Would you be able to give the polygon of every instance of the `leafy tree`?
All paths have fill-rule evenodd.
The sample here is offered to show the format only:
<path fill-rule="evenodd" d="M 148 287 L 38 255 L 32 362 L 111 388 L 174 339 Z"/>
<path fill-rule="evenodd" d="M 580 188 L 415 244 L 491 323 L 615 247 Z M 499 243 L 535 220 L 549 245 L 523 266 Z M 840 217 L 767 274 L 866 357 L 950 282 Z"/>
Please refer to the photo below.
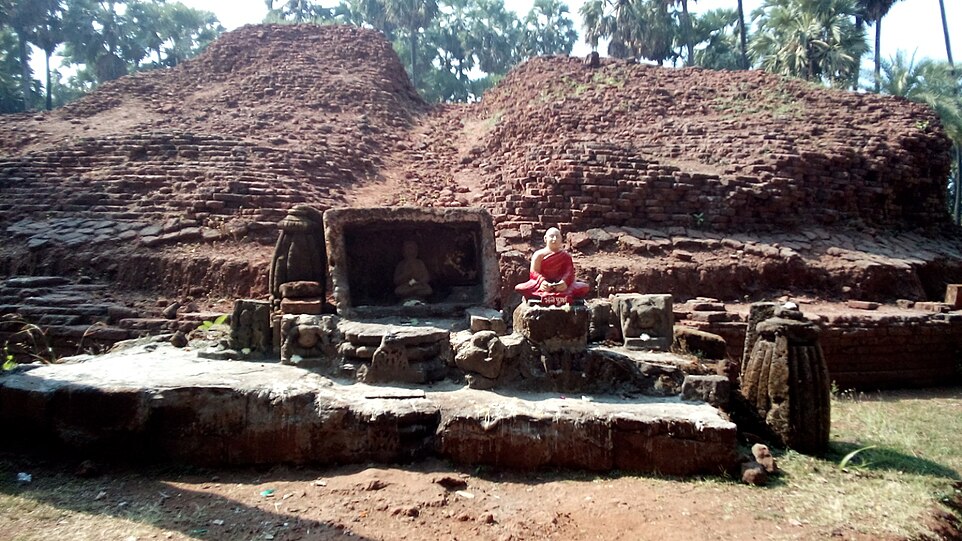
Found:
<path fill-rule="evenodd" d="M 694 18 L 692 34 L 694 43 L 705 46 L 696 49 L 694 65 L 714 69 L 720 69 L 737 70 L 742 68 L 742 59 L 736 34 L 738 25 L 738 14 L 736 10 L 719 9 L 708 11 Z"/>
<path fill-rule="evenodd" d="M 381 0 L 342 0 L 337 9 L 342 15 L 336 21 L 363 27 L 370 27 L 380 31 L 393 41 L 395 37 L 396 25 L 389 19 L 385 2 Z"/>
<path fill-rule="evenodd" d="M 691 66 L 694 62 L 694 45 L 695 41 L 694 30 L 691 16 L 688 9 L 688 0 L 665 0 L 666 5 L 680 5 L 682 9 L 680 17 L 679 36 L 686 49 L 686 63 Z"/>
<path fill-rule="evenodd" d="M 409 46 L 412 83 L 417 87 L 419 75 L 418 56 L 419 56 L 418 43 L 422 29 L 427 26 L 437 16 L 438 10 L 437 0 L 386 0 L 385 11 L 387 21 L 395 25 L 406 32 Z"/>
<path fill-rule="evenodd" d="M 673 56 L 672 45 L 677 29 L 672 16 L 668 13 L 666 5 L 662 0 L 588 0 L 580 10 L 584 24 L 585 39 L 593 48 L 597 48 L 599 40 L 603 38 L 609 39 L 608 55 L 618 58 L 647 58 L 660 64 Z"/>
<path fill-rule="evenodd" d="M 20 67 L 19 81 L 21 86 L 21 92 L 23 107 L 28 110 L 32 107 L 34 96 L 32 86 L 32 71 L 29 63 L 30 59 L 30 41 L 33 36 L 33 32 L 42 19 L 43 10 L 36 9 L 33 0 L 4 0 L 3 11 L 5 20 L 16 36 L 18 56 Z"/>
<path fill-rule="evenodd" d="M 44 87 L 46 91 L 45 106 L 47 110 L 51 110 L 53 104 L 51 88 L 51 75 L 50 60 L 57 47 L 64 41 L 63 26 L 63 6 L 61 0 L 39 0 L 36 7 L 42 11 L 42 16 L 34 29 L 31 41 L 39 47 L 45 54 L 45 83 Z"/>
<path fill-rule="evenodd" d="M 583 21 L 584 39 L 595 50 L 601 39 L 609 39 L 609 45 L 608 54 L 617 58 L 622 58 L 636 50 L 637 35 L 641 32 L 638 27 L 637 5 L 642 0 L 589 0 L 582 5 L 580 12 Z"/>
<path fill-rule="evenodd" d="M 569 54 L 577 40 L 577 33 L 574 28 L 574 24 L 569 15 L 568 7 L 559 0 L 535 0 L 532 8 L 525 18 L 522 29 L 521 56 L 527 57 L 556 54 Z"/>
<path fill-rule="evenodd" d="M 753 18 L 758 21 L 758 29 L 751 41 L 749 49 L 756 62 L 767 71 L 835 85 L 848 83 L 857 72 L 860 57 L 867 51 L 864 32 L 856 27 L 854 20 L 856 10 L 853 0 L 765 0 L 762 6 L 753 13 Z"/>
<path fill-rule="evenodd" d="M 22 111 L 24 107 L 22 89 L 20 82 L 19 44 L 16 35 L 8 28 L 0 26 L 0 113 L 9 113 Z"/>
<path fill-rule="evenodd" d="M 468 33 L 464 41 L 470 54 L 476 56 L 478 68 L 487 73 L 504 74 L 518 61 L 517 46 L 520 42 L 521 32 L 520 23 L 514 13 L 506 10 L 502 0 L 473 0 L 468 11 Z"/>
<path fill-rule="evenodd" d="M 225 31 L 211 12 L 196 10 L 188 7 L 179 2 L 162 5 L 162 15 L 158 22 L 165 45 L 166 65 L 174 66 L 187 59 L 196 55 Z"/>
<path fill-rule="evenodd" d="M 65 38 L 65 57 L 72 63 L 85 65 L 85 69 L 92 73 L 96 81 L 100 83 L 117 78 L 128 73 L 128 64 L 137 64 L 146 54 L 145 49 L 138 54 L 134 54 L 128 40 L 126 23 L 117 8 L 117 3 L 126 4 L 115 0 L 68 0 L 64 18 Z M 129 62 L 130 56 L 134 56 L 133 62 Z"/>
<path fill-rule="evenodd" d="M 451 0 L 439 6 L 439 15 L 435 22 L 425 32 L 425 48 L 435 54 L 422 81 L 421 94 L 427 101 L 467 101 L 472 98 L 470 72 L 477 66 L 477 61 L 466 43 L 470 30 L 468 23 L 468 18 L 470 0 Z"/>
<path fill-rule="evenodd" d="M 282 19 L 294 22 L 295 23 L 310 22 L 318 20 L 323 20 L 331 16 L 331 10 L 320 6 L 309 0 L 287 0 L 283 2 L 282 7 L 278 10 L 273 9 L 273 2 L 268 0 L 268 11 L 276 14 Z"/>
<path fill-rule="evenodd" d="M 92 74 L 92 78 L 97 84 L 116 78 L 143 67 L 142 63 L 153 53 L 157 57 L 152 66 L 172 66 L 199 52 L 223 31 L 213 14 L 189 8 L 178 2 L 167 3 L 160 0 L 67 0 L 67 8 L 64 16 L 65 56 L 69 62 L 85 65 L 83 70 Z"/>

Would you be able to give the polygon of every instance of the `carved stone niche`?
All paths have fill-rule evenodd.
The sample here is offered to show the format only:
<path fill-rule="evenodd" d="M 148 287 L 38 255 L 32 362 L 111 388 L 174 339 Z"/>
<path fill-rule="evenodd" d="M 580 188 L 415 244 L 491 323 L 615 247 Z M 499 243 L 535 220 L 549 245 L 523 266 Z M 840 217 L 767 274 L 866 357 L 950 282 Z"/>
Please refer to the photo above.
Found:
<path fill-rule="evenodd" d="M 470 307 L 479 306 L 495 307 L 500 284 L 493 225 L 490 215 L 483 209 L 464 208 L 444 209 L 401 207 L 332 209 L 324 213 L 324 228 L 335 303 L 338 315 L 355 318 L 402 316 L 408 317 L 458 315 Z M 414 243 L 417 248 L 417 258 L 422 261 L 430 278 L 430 293 L 412 301 L 397 294 L 394 279 L 396 269 L 405 256 L 405 243 Z"/>

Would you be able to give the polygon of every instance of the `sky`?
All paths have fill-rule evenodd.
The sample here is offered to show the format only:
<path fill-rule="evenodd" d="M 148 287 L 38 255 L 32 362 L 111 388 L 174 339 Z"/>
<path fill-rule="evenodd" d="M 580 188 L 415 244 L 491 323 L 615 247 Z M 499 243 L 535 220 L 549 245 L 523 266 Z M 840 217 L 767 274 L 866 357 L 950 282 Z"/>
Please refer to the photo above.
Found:
<path fill-rule="evenodd" d="M 917 61 L 927 57 L 936 60 L 947 60 L 938 0 L 899 0 L 882 21 L 882 58 L 887 59 L 893 57 L 898 50 L 905 51 L 910 58 L 914 52 Z M 188 6 L 213 12 L 227 31 L 247 24 L 261 23 L 268 12 L 264 0 L 179 0 Z M 962 64 L 962 0 L 945 0 L 945 7 L 953 49 L 953 57 L 957 64 Z M 689 5 L 692 12 L 736 6 L 736 0 L 690 0 Z M 506 8 L 523 17 L 531 8 L 534 0 L 505 0 Z M 578 11 L 585 0 L 567 0 L 576 29 L 581 35 L 581 21 Z M 37 74 L 43 73 L 43 56 L 38 50 L 32 55 L 31 64 Z M 573 56 L 585 56 L 591 48 L 579 39 L 572 52 Z M 752 11 L 761 5 L 762 0 L 744 0 L 744 8 L 749 19 Z M 874 49 L 874 25 L 867 28 L 870 49 Z M 874 50 L 863 61 L 863 69 L 870 69 Z M 329 0 L 322 5 L 335 5 L 337 0 Z M 275 0 L 275 4 L 279 5 L 285 0 Z M 601 48 L 600 52 L 603 56 L 606 52 Z"/>
<path fill-rule="evenodd" d="M 901 0 L 895 4 L 882 23 L 882 58 L 890 58 L 899 50 L 905 51 L 909 57 L 915 52 L 917 61 L 926 57 L 936 60 L 947 60 L 938 0 Z M 258 23 L 262 21 L 267 11 L 264 0 L 181 0 L 185 5 L 213 12 L 228 30 L 250 23 Z M 958 63 L 962 63 L 962 0 L 944 0 L 954 58 Z M 736 0 L 690 0 L 689 5 L 693 12 L 736 6 Z M 533 0 L 505 0 L 506 7 L 522 17 L 530 10 Z M 576 28 L 581 34 L 581 23 L 578 11 L 585 0 L 568 0 L 569 8 L 575 21 Z M 750 17 L 751 11 L 760 6 L 763 0 L 744 0 L 745 16 Z M 583 41 L 579 41 L 572 54 L 576 56 L 584 56 L 590 49 Z M 874 25 L 868 28 L 870 47 L 874 46 Z M 331 1 L 323 5 L 335 5 L 335 1 Z M 275 4 L 280 4 L 284 0 L 275 0 Z"/>

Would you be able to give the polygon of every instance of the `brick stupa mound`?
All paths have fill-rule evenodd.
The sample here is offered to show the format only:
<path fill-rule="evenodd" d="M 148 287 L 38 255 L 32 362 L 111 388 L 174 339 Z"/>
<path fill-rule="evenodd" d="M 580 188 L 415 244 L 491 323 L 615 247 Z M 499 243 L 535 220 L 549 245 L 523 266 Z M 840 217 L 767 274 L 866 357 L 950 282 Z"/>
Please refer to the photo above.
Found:
<path fill-rule="evenodd" d="M 484 206 L 495 216 L 505 288 L 524 277 L 527 258 L 548 225 L 562 225 L 582 274 L 598 295 L 624 290 L 673 292 L 678 297 L 704 295 L 731 300 L 791 292 L 826 297 L 877 299 L 940 297 L 946 282 L 962 280 L 962 253 L 944 208 L 950 145 L 931 109 L 896 98 L 835 91 L 763 73 L 660 68 L 608 60 L 594 70 L 573 58 L 541 57 L 519 66 L 477 104 L 429 107 L 417 96 L 390 44 L 375 32 L 346 26 L 248 26 L 225 35 L 197 58 L 170 70 L 146 72 L 107 84 L 80 101 L 50 113 L 0 118 L 0 186 L 1 274 L 84 274 L 131 289 L 170 295 L 263 295 L 278 221 L 295 203 L 327 207 L 396 204 L 431 206 Z"/>
<path fill-rule="evenodd" d="M 238 294 L 263 289 L 267 278 L 258 275 L 269 261 L 277 223 L 294 204 L 305 203 L 322 208 L 349 204 L 344 192 L 377 172 L 384 156 L 426 106 L 415 92 L 391 47 L 378 33 L 351 27 L 249 26 L 225 35 L 197 58 L 170 70 L 144 72 L 106 84 L 89 96 L 53 113 L 7 116 L 0 122 L 0 139 L 5 157 L 0 162 L 3 217 L 0 222 L 8 238 L 0 258 L 0 273 L 79 272 L 106 276 L 132 287 L 159 287 L 172 291 L 193 287 Z"/>

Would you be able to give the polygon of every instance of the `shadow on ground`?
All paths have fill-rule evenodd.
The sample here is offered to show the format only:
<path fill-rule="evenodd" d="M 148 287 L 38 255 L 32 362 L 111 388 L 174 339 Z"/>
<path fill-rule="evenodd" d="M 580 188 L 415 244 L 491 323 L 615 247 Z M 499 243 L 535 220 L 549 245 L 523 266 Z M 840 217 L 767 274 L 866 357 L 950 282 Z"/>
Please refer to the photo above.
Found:
<path fill-rule="evenodd" d="M 59 510 L 131 521 L 198 539 L 331 539 L 348 538 L 361 541 L 368 540 L 341 524 L 300 518 L 297 514 L 273 512 L 216 494 L 186 489 L 175 483 L 211 484 L 222 483 L 236 483 L 249 486 L 252 497 L 264 499 L 268 507 L 272 502 L 287 499 L 286 495 L 267 492 L 259 486 L 260 477 L 276 479 L 277 470 L 261 475 L 251 469 L 225 473 L 223 479 L 202 469 L 174 466 L 137 466 L 126 464 L 79 475 L 76 461 L 35 459 L 18 455 L 0 454 L 0 495 L 15 497 L 51 506 Z M 300 473 L 281 470 L 281 476 L 300 481 L 310 482 L 313 478 L 306 472 Z M 28 483 L 17 483 L 18 472 L 31 472 L 32 480 Z M 14 503 L 6 512 L 16 512 Z"/>
<path fill-rule="evenodd" d="M 888 470 L 917 475 L 921 475 L 956 480 L 962 479 L 957 471 L 933 461 L 920 457 L 911 455 L 883 446 L 868 446 L 845 441 L 832 441 L 826 454 L 821 457 L 838 465 L 851 453 L 855 453 L 846 462 L 848 468 L 876 471 Z"/>

